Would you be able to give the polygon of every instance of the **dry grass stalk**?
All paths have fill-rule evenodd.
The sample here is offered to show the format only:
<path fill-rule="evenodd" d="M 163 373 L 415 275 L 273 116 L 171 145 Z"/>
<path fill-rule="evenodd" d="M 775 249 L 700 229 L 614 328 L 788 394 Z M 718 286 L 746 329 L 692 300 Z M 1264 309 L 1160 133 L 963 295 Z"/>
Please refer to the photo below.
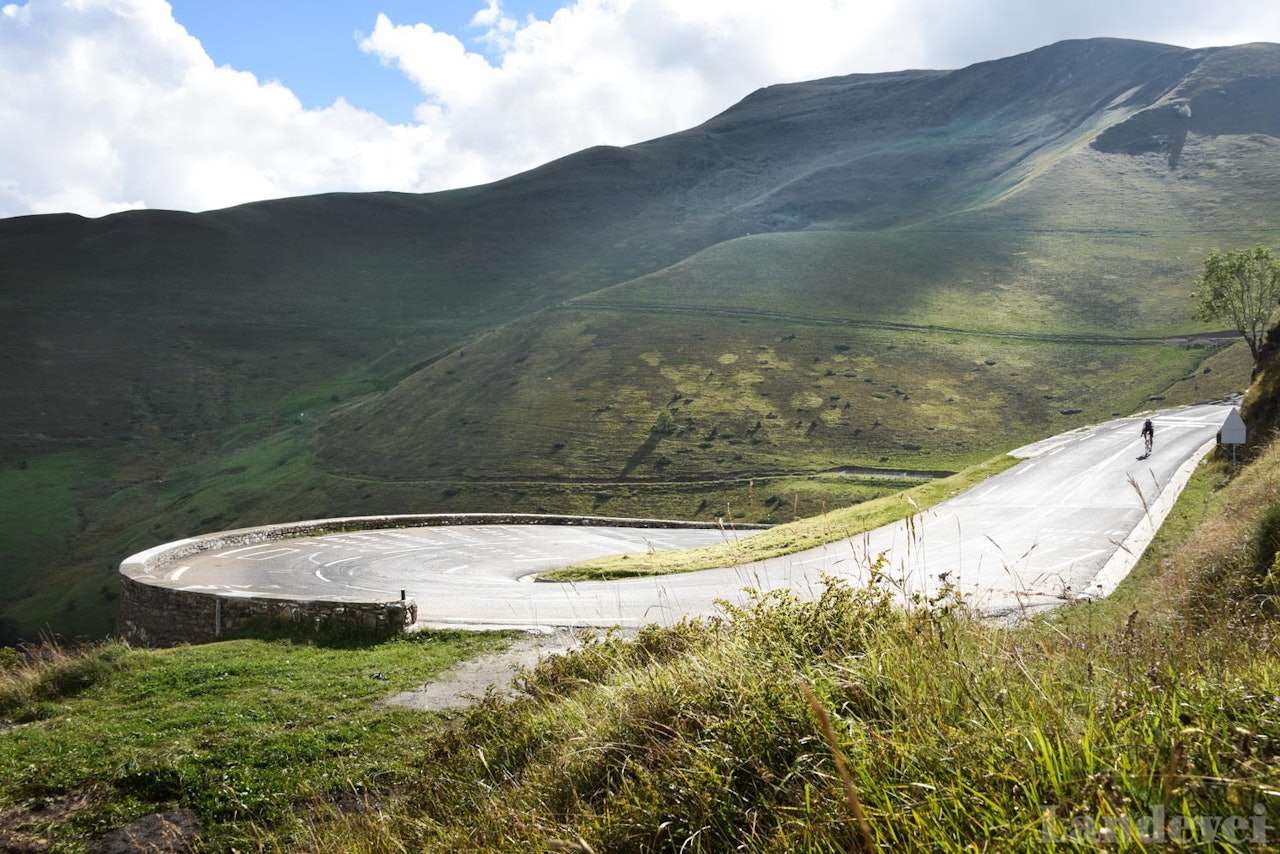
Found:
<path fill-rule="evenodd" d="M 865 850 L 875 852 L 879 850 L 864 812 L 862 808 L 856 785 L 849 771 L 828 714 L 824 706 L 817 698 L 808 684 L 802 678 L 799 683 L 805 698 L 818 720 L 833 757 L 839 775 L 844 784 L 847 806 L 858 825 Z"/>

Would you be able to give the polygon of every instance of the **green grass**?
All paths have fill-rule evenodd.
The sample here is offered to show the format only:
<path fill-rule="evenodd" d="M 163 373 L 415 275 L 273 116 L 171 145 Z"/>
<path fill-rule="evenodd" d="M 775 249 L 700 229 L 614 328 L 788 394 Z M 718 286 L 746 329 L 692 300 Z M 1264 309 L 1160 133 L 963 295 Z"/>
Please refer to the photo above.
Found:
<path fill-rule="evenodd" d="M 972 332 L 1153 337 L 1199 329 L 1190 312 L 1189 289 L 1205 255 L 1220 241 L 1241 241 L 1247 233 L 1270 232 L 1262 242 L 1275 241 L 1274 227 L 1259 219 L 1233 227 L 1226 224 L 1246 210 L 1261 212 L 1269 202 L 1251 191 L 1237 192 L 1241 173 L 1215 173 L 1210 164 L 1234 163 L 1237 168 L 1272 168 L 1276 151 L 1265 144 L 1252 149 L 1224 138 L 1198 140 L 1182 167 L 1181 180 L 1167 180 L 1169 172 L 1142 158 L 1119 157 L 1081 148 L 1065 153 L 1018 191 L 993 203 L 898 228 L 874 230 L 808 230 L 747 236 L 716 245 L 670 268 L 575 299 L 573 304 L 617 307 L 632 305 L 696 308 L 714 314 L 727 308 L 819 319 L 935 326 Z M 1220 203 L 1227 197 L 1240 199 L 1239 210 Z"/>
<path fill-rule="evenodd" d="M 965 470 L 955 475 L 915 486 L 900 493 L 777 526 L 748 536 L 739 536 L 727 530 L 725 543 L 690 550 L 617 555 L 583 562 L 543 574 L 544 578 L 557 581 L 618 578 L 676 573 L 744 564 L 794 553 L 866 532 L 925 510 L 1016 464 L 1018 459 L 1002 456 Z"/>
<path fill-rule="evenodd" d="M 415 767 L 414 740 L 404 737 L 416 716 L 375 706 L 377 699 L 424 682 L 456 660 L 500 647 L 508 639 L 500 634 L 427 633 L 371 646 L 344 644 L 330 646 L 284 641 L 237 641 L 159 651 L 135 650 L 111 643 L 81 654 L 44 653 L 39 666 L 10 661 L 0 677 L 0 708 L 15 724 L 0 742 L 0 801 L 7 805 L 55 802 L 67 792 L 85 793 L 85 805 L 56 826 L 42 828 L 39 810 L 28 815 L 25 833 L 47 833 L 59 850 L 75 850 L 85 834 L 94 834 L 174 804 L 198 809 L 216 851 L 243 845 L 255 826 L 291 826 L 302 804 L 340 803 L 392 785 Z M 11 814 L 0 829 L 14 832 Z"/>
<path fill-rule="evenodd" d="M 0 554 L 4 563 L 0 567 L 0 580 L 7 592 L 30 583 L 36 567 L 46 564 L 64 552 L 81 523 L 75 506 L 85 483 L 101 477 L 99 460 L 87 449 L 20 459 L 0 466 L 0 503 L 6 510 L 0 517 Z"/>
<path fill-rule="evenodd" d="M 129 555 L 161 542 L 238 525 L 242 521 L 289 521 L 252 515 L 264 487 L 276 491 L 275 512 L 285 512 L 313 487 L 317 478 L 308 466 L 309 454 L 296 431 L 253 443 L 222 456 L 210 455 L 204 461 L 180 467 L 190 454 L 156 441 L 148 454 L 137 448 L 109 453 L 87 449 L 32 457 L 25 468 L 0 468 L 0 485 L 12 498 L 0 532 L 13 547 L 4 549 L 3 566 L 9 596 L 3 605 L 0 639 L 7 643 L 38 638 L 42 633 L 102 637 L 113 630 L 120 561 Z"/>
<path fill-rule="evenodd" d="M 451 480 L 686 481 L 813 472 L 849 465 L 956 470 L 1028 441 L 1153 406 L 1152 400 L 1201 367 L 1215 349 L 1174 342 L 1041 339 L 920 329 L 911 331 L 765 317 L 748 313 L 708 324 L 701 314 L 652 307 L 628 311 L 595 308 L 558 311 L 512 325 L 409 378 L 385 395 L 341 410 L 318 430 L 319 464 L 336 473 L 390 481 Z M 1247 371 L 1217 369 L 1195 383 L 1206 398 L 1234 392 L 1247 383 Z M 664 412 L 675 429 L 653 430 Z"/>
<path fill-rule="evenodd" d="M 31 638 L 56 619 L 78 626 L 81 633 L 102 637 L 113 627 L 114 577 L 91 571 L 75 571 L 73 553 L 77 540 L 92 523 L 82 509 L 100 499 L 111 470 L 109 461 L 88 447 L 52 453 L 34 454 L 0 465 L 0 505 L 6 509 L 0 516 L 0 583 L 5 591 L 0 599 L 0 643 L 10 643 L 25 635 Z"/>

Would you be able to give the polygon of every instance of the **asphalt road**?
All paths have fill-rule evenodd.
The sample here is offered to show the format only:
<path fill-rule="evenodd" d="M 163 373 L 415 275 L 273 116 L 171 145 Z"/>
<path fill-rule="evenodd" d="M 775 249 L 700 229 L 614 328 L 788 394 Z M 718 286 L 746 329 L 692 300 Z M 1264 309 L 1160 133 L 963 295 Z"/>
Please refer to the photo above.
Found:
<path fill-rule="evenodd" d="M 593 556 L 694 546 L 750 536 L 750 532 L 517 525 L 426 527 L 299 538 L 204 553 L 155 571 L 159 585 L 224 594 L 327 598 L 351 597 L 398 598 L 402 589 L 419 603 L 419 625 L 488 627 L 631 626 L 717 612 L 717 600 L 746 601 L 745 589 L 790 588 L 812 594 L 825 572 L 864 584 L 872 562 L 903 596 L 936 594 L 946 579 L 992 616 L 1034 611 L 1073 598 L 1109 593 L 1139 555 L 1197 456 L 1221 425 L 1231 406 L 1215 404 L 1157 413 L 1155 451 L 1141 459 L 1140 417 L 1124 418 L 1048 440 L 1014 453 L 1027 458 L 1022 464 L 911 520 L 795 555 L 741 566 L 680 575 L 607 582 L 552 583 L 533 580 L 537 573 Z"/>

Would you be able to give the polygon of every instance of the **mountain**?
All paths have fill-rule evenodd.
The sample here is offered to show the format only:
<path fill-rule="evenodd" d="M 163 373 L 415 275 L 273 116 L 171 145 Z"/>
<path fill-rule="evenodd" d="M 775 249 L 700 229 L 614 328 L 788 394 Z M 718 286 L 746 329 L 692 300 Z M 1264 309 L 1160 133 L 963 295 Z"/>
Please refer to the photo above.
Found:
<path fill-rule="evenodd" d="M 337 194 L 272 201 L 199 214 L 141 210 L 92 220 L 66 215 L 0 219 L 0 455 L 3 618 L 9 638 L 41 628 L 97 634 L 109 629 L 116 562 L 130 551 L 196 532 L 270 520 L 354 513 L 498 509 L 778 519 L 858 500 L 894 485 L 813 477 L 837 466 L 950 469 L 1088 420 L 1243 388 L 1248 358 L 1191 320 L 1190 284 L 1209 250 L 1277 241 L 1280 230 L 1280 46 L 1265 44 L 1194 50 L 1128 40 L 1073 41 L 955 71 L 904 71 L 767 87 L 696 128 L 626 148 L 596 147 L 486 186 L 435 194 Z"/>

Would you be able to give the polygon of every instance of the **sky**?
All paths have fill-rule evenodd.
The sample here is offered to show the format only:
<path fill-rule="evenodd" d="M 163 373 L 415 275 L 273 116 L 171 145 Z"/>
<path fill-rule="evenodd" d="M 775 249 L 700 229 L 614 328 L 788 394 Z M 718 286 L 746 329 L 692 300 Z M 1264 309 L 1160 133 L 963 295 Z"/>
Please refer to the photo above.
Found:
<path fill-rule="evenodd" d="M 950 69 L 1013 55 L 1065 39 L 1110 36 L 1197 47 L 1280 40 L 1280 4 L 1273 0 L 785 0 L 55 0 L 0 1 L 0 217 L 60 212 L 97 216 L 137 207 L 203 211 L 264 199 L 337 191 L 428 192 L 490 182 L 596 144 L 627 145 L 698 125 L 762 86 L 847 74 L 922 68 Z"/>

